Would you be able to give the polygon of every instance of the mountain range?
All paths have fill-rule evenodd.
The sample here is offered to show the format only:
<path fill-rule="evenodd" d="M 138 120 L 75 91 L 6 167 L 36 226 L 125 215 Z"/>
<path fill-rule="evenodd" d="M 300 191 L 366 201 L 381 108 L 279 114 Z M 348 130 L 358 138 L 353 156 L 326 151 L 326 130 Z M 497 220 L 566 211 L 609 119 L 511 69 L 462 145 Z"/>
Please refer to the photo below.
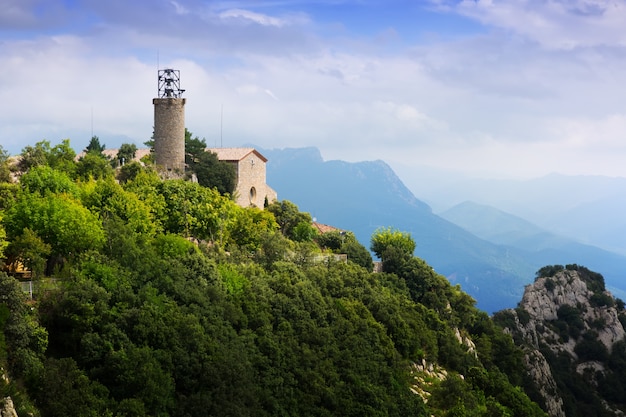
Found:
<path fill-rule="evenodd" d="M 267 183 L 278 192 L 279 199 L 292 201 L 303 211 L 309 212 L 316 221 L 354 232 L 361 243 L 369 247 L 370 237 L 377 228 L 391 227 L 410 234 L 417 244 L 415 254 L 475 298 L 478 307 L 488 312 L 514 307 L 523 294 L 524 286 L 531 283 L 537 269 L 550 264 L 580 264 L 600 272 L 605 276 L 608 288 L 622 298 L 626 287 L 621 281 L 621 271 L 626 270 L 625 256 L 562 236 L 522 218 L 487 205 L 466 202 L 436 215 L 428 204 L 416 197 L 385 162 L 380 160 L 352 163 L 338 160 L 324 161 L 317 148 L 259 149 L 268 158 Z M 559 204 L 556 200 L 550 201 L 552 213 Z M 572 202 L 563 200 L 564 207 Z"/>

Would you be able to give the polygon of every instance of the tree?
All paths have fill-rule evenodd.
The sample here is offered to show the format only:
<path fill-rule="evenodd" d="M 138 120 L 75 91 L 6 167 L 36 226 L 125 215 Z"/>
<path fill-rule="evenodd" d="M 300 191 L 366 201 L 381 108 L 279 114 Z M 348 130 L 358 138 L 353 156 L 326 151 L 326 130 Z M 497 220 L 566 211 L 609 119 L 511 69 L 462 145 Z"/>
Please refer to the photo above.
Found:
<path fill-rule="evenodd" d="M 123 184 L 129 181 L 134 180 L 137 176 L 143 169 L 141 163 L 134 161 L 130 161 L 129 163 L 125 163 L 120 169 L 117 175 L 117 179 Z"/>
<path fill-rule="evenodd" d="M 238 246 L 243 249 L 251 252 L 256 250 L 260 247 L 263 237 L 266 232 L 274 232 L 279 228 L 273 215 L 267 211 L 255 207 L 243 208 L 237 207 L 234 211 L 234 218 L 228 227 L 229 238 Z"/>
<path fill-rule="evenodd" d="M 31 272 L 34 280 L 43 275 L 45 269 L 46 261 L 51 252 L 51 246 L 43 241 L 37 234 L 26 227 L 21 235 L 17 237 L 12 241 L 7 249 L 9 263 L 20 262 Z"/>
<path fill-rule="evenodd" d="M 416 246 L 415 242 L 409 233 L 401 232 L 398 230 L 390 227 L 388 228 L 380 228 L 375 231 L 371 239 L 371 249 L 383 263 L 391 257 L 396 257 L 397 256 L 403 259 L 408 259 L 412 257 Z"/>
<path fill-rule="evenodd" d="M 235 203 L 223 197 L 214 189 L 206 188 L 201 185 L 181 180 L 170 180 L 158 183 L 158 192 L 162 197 L 165 203 L 165 207 L 160 219 L 164 227 L 164 231 L 181 234 L 186 237 L 192 237 L 214 241 L 220 241 L 223 231 L 227 229 L 226 222 L 230 222 Z"/>
<path fill-rule="evenodd" d="M 195 174 L 199 184 L 205 187 L 211 188 L 215 187 L 222 195 L 234 193 L 236 185 L 236 170 L 231 164 L 219 160 L 216 154 L 211 152 L 206 151 L 206 141 L 197 137 L 192 138 L 192 133 L 186 129 L 185 132 L 185 161 L 190 172 Z"/>
<path fill-rule="evenodd" d="M 281 203 L 277 201 L 271 204 L 267 208 L 268 211 L 274 214 L 276 220 L 280 227 L 282 234 L 287 237 L 292 239 L 300 232 L 297 228 L 298 224 L 311 225 L 312 219 L 309 213 L 300 212 L 296 204 L 284 199 Z"/>
<path fill-rule="evenodd" d="M 117 217 L 126 223 L 130 228 L 139 233 L 151 236 L 155 233 L 157 225 L 148 205 L 139 199 L 137 195 L 131 192 L 126 191 L 122 186 L 115 182 L 111 176 L 106 179 L 87 183 L 83 187 L 81 197 L 84 206 L 89 209 L 91 213 L 98 214 L 101 220 L 105 220 L 110 217 Z"/>
<path fill-rule="evenodd" d="M 13 206 L 8 209 L 3 220 L 9 239 L 13 240 L 22 234 L 25 229 L 30 229 L 46 243 L 51 246 L 51 256 L 55 259 L 71 258 L 89 249 L 99 249 L 104 241 L 104 234 L 101 223 L 98 218 L 71 196 L 64 194 L 57 195 L 51 194 L 44 197 L 32 194 L 27 194 L 20 197 Z"/>
<path fill-rule="evenodd" d="M 131 162 L 135 159 L 137 148 L 135 144 L 124 143 L 120 147 L 116 157 L 118 166 L 123 166 Z"/>
<path fill-rule="evenodd" d="M 64 139 L 61 143 L 54 146 L 47 157 L 47 162 L 50 167 L 67 173 L 68 175 L 73 176 L 76 168 L 76 152 L 71 148 L 69 139 Z"/>
<path fill-rule="evenodd" d="M 91 153 L 98 155 L 102 155 L 103 151 L 107 148 L 105 144 L 100 144 L 100 140 L 99 140 L 98 136 L 92 136 L 92 137 L 88 145 L 84 151 L 84 152 L 88 154 Z"/>
<path fill-rule="evenodd" d="M 69 139 L 64 139 L 61 144 L 51 147 L 50 142 L 46 140 L 41 141 L 32 146 L 28 146 L 23 149 L 17 167 L 20 172 L 26 172 L 33 167 L 41 165 L 47 165 L 54 169 L 66 172 L 70 175 L 74 173 L 76 164 L 75 161 L 76 154 L 70 146 Z"/>
<path fill-rule="evenodd" d="M 35 146 L 26 146 L 22 151 L 17 166 L 20 172 L 26 172 L 33 167 L 47 164 L 48 160 L 48 155 L 51 151 L 50 142 L 45 140 L 35 143 Z"/>
<path fill-rule="evenodd" d="M 113 175 L 113 171 L 107 159 L 102 154 L 98 154 L 94 152 L 90 152 L 80 158 L 77 164 L 76 173 L 78 178 L 82 180 L 89 180 L 90 178 L 97 179 L 110 177 Z"/>
<path fill-rule="evenodd" d="M 9 156 L 8 152 L 4 150 L 4 149 L 0 144 L 0 183 L 5 182 L 11 182 L 11 174 L 9 160 Z"/>
<path fill-rule="evenodd" d="M 193 163 L 195 159 L 196 159 L 204 152 L 207 147 L 205 139 L 200 139 L 196 136 L 194 139 L 192 132 L 185 128 L 185 159 L 187 164 Z"/>
<path fill-rule="evenodd" d="M 349 262 L 352 262 L 363 267 L 370 272 L 372 271 L 373 267 L 373 262 L 372 257 L 369 251 L 362 245 L 358 241 L 347 240 L 341 247 L 341 252 L 346 254 Z"/>
<path fill-rule="evenodd" d="M 77 194 L 77 188 L 75 183 L 65 172 L 59 171 L 45 165 L 41 165 L 32 168 L 20 177 L 20 184 L 24 192 L 44 196 L 48 194 L 56 194 L 65 193 L 75 195 Z"/>
<path fill-rule="evenodd" d="M 9 243 L 6 239 L 6 232 L 2 223 L 2 213 L 0 210 L 0 259 L 2 259 L 4 255 L 4 251 L 7 246 Z"/>

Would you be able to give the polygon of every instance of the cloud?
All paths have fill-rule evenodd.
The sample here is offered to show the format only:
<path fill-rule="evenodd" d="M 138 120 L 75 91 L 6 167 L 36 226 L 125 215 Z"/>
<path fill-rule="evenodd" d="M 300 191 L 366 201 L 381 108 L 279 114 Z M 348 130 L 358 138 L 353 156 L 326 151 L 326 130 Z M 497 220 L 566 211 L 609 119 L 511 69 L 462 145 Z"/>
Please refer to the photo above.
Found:
<path fill-rule="evenodd" d="M 54 30 L 14 32 L 0 44 L 0 61 L 8 77 L 0 79 L 0 100 L 11 103 L 0 115 L 0 143 L 14 153 L 44 137 L 54 142 L 69 136 L 77 148 L 85 147 L 91 134 L 92 110 L 94 131 L 109 147 L 128 140 L 140 145 L 151 135 L 157 66 L 179 69 L 186 99 L 186 122 L 189 129 L 212 144 L 222 140 L 226 147 L 252 142 L 264 148 L 318 146 L 325 157 L 349 160 L 383 159 L 395 165 L 430 164 L 476 172 L 538 175 L 558 169 L 592 172 L 624 172 L 620 134 L 626 127 L 621 86 L 626 84 L 626 55 L 618 40 L 610 45 L 596 41 L 611 27 L 587 34 L 568 25 L 584 28 L 614 19 L 622 5 L 612 9 L 606 2 L 518 1 L 439 2 L 424 16 L 412 16 L 413 9 L 406 8 L 407 20 L 451 17 L 481 22 L 487 30 L 464 32 L 456 27 L 454 36 L 407 36 L 410 26 L 377 27 L 358 33 L 327 29 L 338 21 L 332 6 L 324 2 L 325 10 L 314 9 L 318 2 L 280 1 L 208 3 L 197 0 L 167 0 L 144 2 L 82 0 L 80 27 L 57 25 Z M 393 29 L 392 43 L 377 43 L 380 32 Z M 36 17 L 34 1 L 19 10 Z M 565 45 L 568 38 L 578 42 L 576 48 Z M 593 158 L 593 165 L 580 162 L 586 157 Z M 513 21 L 517 13 L 525 23 Z M 556 34 L 552 44 L 549 38 L 548 33 Z"/>
<path fill-rule="evenodd" d="M 603 45 L 626 45 L 626 34 L 623 29 L 623 24 L 626 18 L 626 5 L 623 1 L 607 0 L 521 0 L 517 1 L 497 0 L 478 0 L 444 1 L 438 0 L 434 2 L 443 10 L 451 11 L 471 18 L 493 27 L 508 31 L 534 41 L 550 49 L 567 49 Z"/>
<path fill-rule="evenodd" d="M 270 26 L 281 27 L 290 23 L 286 20 L 254 12 L 248 10 L 238 9 L 230 9 L 220 13 L 219 15 L 220 19 L 225 20 L 230 19 L 245 23 L 253 23 L 265 26 Z"/>

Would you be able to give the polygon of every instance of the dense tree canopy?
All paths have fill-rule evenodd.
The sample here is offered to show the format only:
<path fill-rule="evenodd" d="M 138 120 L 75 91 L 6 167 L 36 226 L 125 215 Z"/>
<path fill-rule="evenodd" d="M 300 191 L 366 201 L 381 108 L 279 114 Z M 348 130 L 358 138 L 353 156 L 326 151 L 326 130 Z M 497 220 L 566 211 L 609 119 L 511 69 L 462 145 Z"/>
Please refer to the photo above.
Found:
<path fill-rule="evenodd" d="M 380 274 L 371 273 L 371 256 L 350 232 L 325 236 L 311 233 L 311 217 L 287 201 L 273 203 L 267 210 L 240 207 L 214 189 L 184 180 L 162 181 L 155 172 L 142 168 L 120 185 L 109 176 L 67 182 L 72 175 L 45 162 L 31 167 L 12 197 L 5 198 L 0 224 L 6 229 L 7 249 L 39 274 L 34 300 L 28 303 L 13 278 L 0 273 L 0 364 L 10 372 L 10 384 L 0 384 L 0 396 L 13 395 L 20 413 L 44 416 L 521 416 L 545 415 L 520 389 L 521 353 L 487 315 L 475 309 L 473 300 L 418 258 L 413 258 L 410 235 L 390 230 L 373 236 L 377 251 L 396 260 L 393 268 Z M 448 377 L 435 377 L 422 364 L 446 371 Z M 58 261 L 55 268 L 41 269 L 42 259 Z M 334 258 L 330 253 L 348 253 L 347 262 Z M 476 341 L 475 348 L 459 340 L 459 336 Z"/>

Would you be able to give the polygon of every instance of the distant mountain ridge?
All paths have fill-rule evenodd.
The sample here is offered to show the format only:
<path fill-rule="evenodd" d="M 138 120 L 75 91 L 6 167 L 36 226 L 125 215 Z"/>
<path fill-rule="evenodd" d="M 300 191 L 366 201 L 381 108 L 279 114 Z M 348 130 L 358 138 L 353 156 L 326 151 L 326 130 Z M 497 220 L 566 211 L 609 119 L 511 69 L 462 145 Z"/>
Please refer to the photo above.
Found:
<path fill-rule="evenodd" d="M 481 238 L 496 244 L 509 246 L 525 251 L 527 255 L 543 265 L 555 263 L 568 264 L 581 264 L 596 270 L 602 270 L 610 289 L 617 295 L 621 297 L 625 296 L 623 277 L 623 273 L 626 269 L 626 258 L 619 254 L 604 250 L 595 246 L 582 243 L 570 238 L 557 235 L 523 219 L 492 207 L 467 201 L 440 213 L 442 217 L 456 224 Z"/>
<path fill-rule="evenodd" d="M 589 246 L 583 246 L 566 239 L 557 246 L 544 247 L 539 251 L 530 250 L 519 243 L 515 245 L 502 241 L 490 241 L 433 213 L 429 205 L 416 198 L 384 161 L 374 161 L 351 163 L 343 161 L 324 161 L 317 148 L 277 149 L 269 150 L 256 148 L 268 158 L 267 181 L 278 193 L 279 199 L 292 201 L 303 211 L 309 212 L 317 221 L 353 231 L 362 244 L 368 247 L 371 235 L 379 227 L 393 227 L 411 234 L 417 244 L 415 255 L 422 258 L 438 272 L 448 277 L 452 283 L 461 285 L 464 290 L 477 299 L 478 308 L 491 312 L 514 306 L 521 297 L 524 288 L 537 269 L 547 264 L 564 263 L 577 263 L 590 266 L 606 275 L 608 285 L 614 288 L 617 281 L 615 272 L 626 269 L 626 258 Z M 604 259 L 607 265 L 599 265 L 594 259 Z M 577 259 L 583 254 L 585 259 Z"/>
<path fill-rule="evenodd" d="M 423 168 L 417 168 L 431 179 L 427 182 L 412 181 L 411 188 L 417 195 L 435 207 L 437 212 L 446 210 L 465 201 L 471 201 L 496 208 L 523 218 L 551 232 L 611 251 L 626 255 L 626 218 L 623 214 L 626 210 L 626 178 L 616 177 L 551 174 L 537 178 L 526 180 L 467 179 L 458 176 L 443 178 L 444 174 Z"/>

